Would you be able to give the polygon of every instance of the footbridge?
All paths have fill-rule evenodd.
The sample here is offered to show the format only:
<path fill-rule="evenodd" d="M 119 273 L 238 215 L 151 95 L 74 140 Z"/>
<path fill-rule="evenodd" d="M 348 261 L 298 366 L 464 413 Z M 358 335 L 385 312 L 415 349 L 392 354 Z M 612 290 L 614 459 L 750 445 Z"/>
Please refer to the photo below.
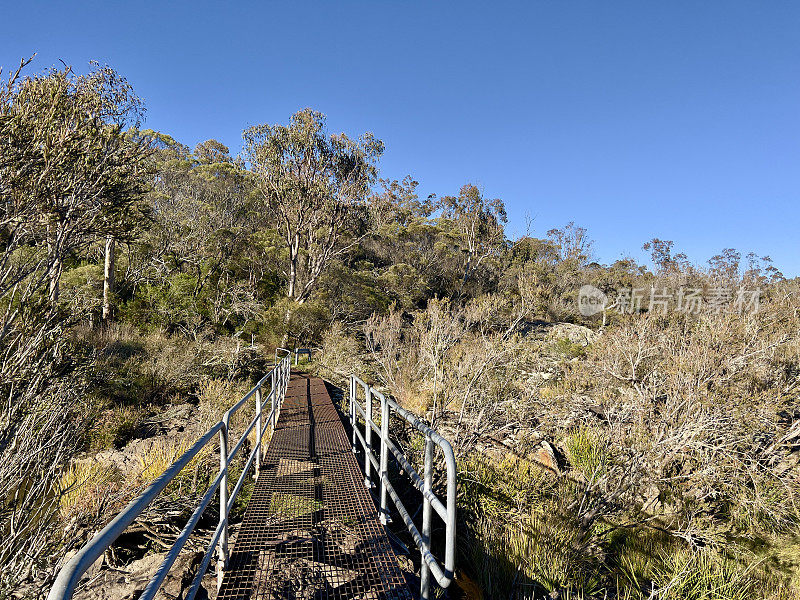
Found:
<path fill-rule="evenodd" d="M 346 428 L 323 380 L 292 370 L 291 364 L 310 351 L 278 349 L 274 367 L 205 434 L 194 445 L 97 534 L 60 570 L 47 600 L 70 600 L 91 566 L 202 450 L 210 445 L 218 447 L 220 470 L 139 599 L 159 598 L 161 587 L 202 517 L 212 504 L 219 507 L 219 520 L 190 585 L 182 593 L 183 600 L 215 596 L 221 600 L 256 598 L 317 599 L 404 599 L 432 597 L 432 585 L 449 586 L 455 569 L 455 536 L 456 464 L 450 444 L 413 414 L 354 375 L 348 381 Z M 404 524 L 418 553 L 419 575 L 401 570 L 385 525 L 391 521 Z M 391 433 L 399 425 L 421 437 L 422 466 L 419 473 Z M 248 478 L 255 479 L 239 530 L 232 536 L 228 517 Z M 231 440 L 231 417 L 249 406 L 253 416 L 238 440 Z M 398 490 L 399 477 L 419 491 L 417 506 L 406 506 Z M 254 441 L 237 481 L 229 479 L 232 461 L 248 448 L 248 438 Z M 433 489 L 434 465 L 442 465 L 443 484 Z M 440 540 L 434 536 L 433 518 L 441 519 Z M 218 575 L 209 591 L 207 573 Z"/>

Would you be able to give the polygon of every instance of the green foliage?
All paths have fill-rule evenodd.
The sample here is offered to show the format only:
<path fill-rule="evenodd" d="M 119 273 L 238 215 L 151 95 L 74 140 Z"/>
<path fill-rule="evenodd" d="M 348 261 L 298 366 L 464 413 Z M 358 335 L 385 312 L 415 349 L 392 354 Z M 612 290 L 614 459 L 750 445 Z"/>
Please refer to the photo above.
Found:
<path fill-rule="evenodd" d="M 92 449 L 101 450 L 113 448 L 121 448 L 133 438 L 142 421 L 145 411 L 139 407 L 121 406 L 113 409 L 102 415 L 100 419 L 95 422 L 89 433 L 89 444 Z"/>
<path fill-rule="evenodd" d="M 320 342 L 322 333 L 330 322 L 330 315 L 327 305 L 320 301 L 315 301 L 300 303 L 285 298 L 280 300 L 267 310 L 264 316 L 264 328 L 267 344 L 273 346 L 285 345 L 282 340 L 288 340 L 289 347 L 303 347 L 316 345 Z"/>
<path fill-rule="evenodd" d="M 552 349 L 555 353 L 568 359 L 579 358 L 585 358 L 587 354 L 586 347 L 572 342 L 567 338 L 561 338 L 552 344 Z"/>
<path fill-rule="evenodd" d="M 463 481 L 461 502 L 470 515 L 459 546 L 462 559 L 478 579 L 484 592 L 491 597 L 508 597 L 513 594 L 555 594 L 569 598 L 598 598 L 613 593 L 620 598 L 643 600 L 656 597 L 674 600 L 734 600 L 765 596 L 779 589 L 781 579 L 764 573 L 753 559 L 741 560 L 713 548 L 692 548 L 662 530 L 641 525 L 621 527 L 602 527 L 587 532 L 579 520 L 571 517 L 571 503 L 580 500 L 581 488 L 563 480 L 558 481 L 524 461 L 507 459 L 499 464 L 469 460 L 462 463 Z"/>
<path fill-rule="evenodd" d="M 606 448 L 607 442 L 599 438 L 595 431 L 587 427 L 583 427 L 565 437 L 563 443 L 571 465 L 590 480 L 599 478 L 606 474 L 608 467 L 609 459 Z"/>
<path fill-rule="evenodd" d="M 325 115 L 311 109 L 304 109 L 293 115 L 288 126 L 263 124 L 248 128 L 244 133 L 246 159 L 250 163 L 263 208 L 276 215 L 274 225 L 280 233 L 287 255 L 282 267 L 287 277 L 287 297 L 299 303 L 307 301 L 332 259 L 343 254 L 363 227 L 364 203 L 377 176 L 376 162 L 383 153 L 383 143 L 369 132 L 355 140 L 344 134 L 327 134 Z"/>
<path fill-rule="evenodd" d="M 609 587 L 609 582 L 596 558 L 603 551 L 568 509 L 570 503 L 581 492 L 568 481 L 556 481 L 530 463 L 509 458 L 498 465 L 474 460 L 467 462 L 464 470 L 472 475 L 464 481 L 465 494 L 462 502 L 475 516 L 464 533 L 468 562 L 477 572 L 484 590 L 490 597 L 508 597 L 515 586 L 528 586 L 538 593 L 558 592 L 576 597 L 593 597 Z"/>
<path fill-rule="evenodd" d="M 95 513 L 102 507 L 104 495 L 108 493 L 108 489 L 120 483 L 120 473 L 115 469 L 90 459 L 73 462 L 61 475 L 58 482 L 56 491 L 59 499 L 59 510 L 61 518 L 66 520 L 77 514 Z"/>
<path fill-rule="evenodd" d="M 61 302 L 69 307 L 78 314 L 89 315 L 95 320 L 99 320 L 102 296 L 103 274 L 102 266 L 89 263 L 65 270 L 61 278 Z"/>
<path fill-rule="evenodd" d="M 190 331 L 198 330 L 207 319 L 210 313 L 208 304 L 209 300 L 208 293 L 198 289 L 198 279 L 195 275 L 179 272 L 167 276 L 161 283 L 143 285 L 136 297 L 121 308 L 121 319 L 144 329 L 154 331 L 162 329 L 169 332 L 173 332 L 181 330 Z"/>
<path fill-rule="evenodd" d="M 712 550 L 684 550 L 660 555 L 660 560 L 653 572 L 654 586 L 665 600 L 744 600 L 755 596 L 757 583 L 749 571 L 736 561 L 728 559 Z"/>

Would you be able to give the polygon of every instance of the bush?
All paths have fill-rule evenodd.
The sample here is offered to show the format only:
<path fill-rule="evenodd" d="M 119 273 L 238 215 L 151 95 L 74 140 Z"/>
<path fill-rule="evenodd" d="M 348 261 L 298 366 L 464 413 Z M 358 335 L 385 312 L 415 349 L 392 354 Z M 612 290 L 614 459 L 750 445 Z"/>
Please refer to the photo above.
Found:
<path fill-rule="evenodd" d="M 744 600 L 757 597 L 756 582 L 749 570 L 734 560 L 728 559 L 712 549 L 684 549 L 662 555 L 654 568 L 653 579 L 654 590 L 651 595 L 664 600 Z"/>
<path fill-rule="evenodd" d="M 323 372 L 329 376 L 333 376 L 338 380 L 351 374 L 355 374 L 363 377 L 364 361 L 360 358 L 361 344 L 355 337 L 346 331 L 340 322 L 336 321 L 331 326 L 322 336 L 322 347 L 316 359 Z"/>
<path fill-rule="evenodd" d="M 563 443 L 571 466 L 589 481 L 595 480 L 607 474 L 608 463 L 609 459 L 606 447 L 607 442 L 603 441 L 593 429 L 584 426 L 571 434 L 567 435 Z"/>
<path fill-rule="evenodd" d="M 94 450 L 101 450 L 113 448 L 121 448 L 134 437 L 146 413 L 144 409 L 127 406 L 120 406 L 105 413 L 92 428 L 89 435 L 90 448 Z"/>
<path fill-rule="evenodd" d="M 90 515 L 99 513 L 111 490 L 119 484 L 121 480 L 118 470 L 111 466 L 101 464 L 92 459 L 76 460 L 64 471 L 59 479 L 57 491 L 59 497 L 60 517 L 65 520 L 77 515 Z"/>
<path fill-rule="evenodd" d="M 308 301 L 301 304 L 287 298 L 282 298 L 265 312 L 263 318 L 263 328 L 266 345 L 272 347 L 283 346 L 289 348 L 313 346 L 320 344 L 322 332 L 326 331 L 331 322 L 331 316 L 323 301 Z"/>

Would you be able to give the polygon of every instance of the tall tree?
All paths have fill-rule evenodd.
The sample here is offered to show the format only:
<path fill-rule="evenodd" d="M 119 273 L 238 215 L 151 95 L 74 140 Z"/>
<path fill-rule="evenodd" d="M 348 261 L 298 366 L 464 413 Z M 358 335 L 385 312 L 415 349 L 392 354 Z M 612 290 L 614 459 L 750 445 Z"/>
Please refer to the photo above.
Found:
<path fill-rule="evenodd" d="M 376 164 L 383 151 L 383 143 L 367 132 L 355 140 L 344 134 L 327 134 L 325 115 L 310 109 L 305 109 L 293 115 L 289 125 L 258 125 L 244 131 L 245 156 L 254 174 L 265 207 L 282 237 L 287 253 L 284 273 L 287 279 L 287 297 L 299 303 L 307 300 L 330 261 L 350 249 L 359 224 L 365 222 L 366 200 L 377 173 Z"/>
<path fill-rule="evenodd" d="M 442 218 L 452 221 L 464 255 L 462 286 L 472 274 L 487 258 L 498 253 L 505 245 L 504 225 L 508 220 L 503 202 L 499 199 L 486 199 L 478 187 L 472 184 L 462 186 L 458 196 L 446 196 L 441 198 Z"/>
<path fill-rule="evenodd" d="M 9 167 L 3 173 L 13 201 L 32 200 L 38 206 L 40 234 L 46 243 L 49 266 L 49 296 L 54 303 L 58 298 L 58 286 L 65 257 L 99 239 L 114 235 L 129 222 L 138 208 L 136 200 L 143 193 L 148 153 L 143 138 L 125 134 L 125 128 L 138 127 L 143 111 L 141 101 L 136 97 L 127 81 L 110 68 L 95 65 L 87 75 L 77 75 L 69 68 L 48 71 L 44 74 L 16 80 L 5 107 L 4 128 L 8 133 L 3 163 Z M 25 165 L 25 169 L 14 169 L 14 165 Z"/>
<path fill-rule="evenodd" d="M 57 310 L 58 282 L 66 256 L 118 231 L 134 211 L 134 200 L 142 188 L 147 152 L 136 136 L 124 136 L 123 127 L 135 121 L 141 107 L 126 82 L 110 69 L 95 67 L 89 75 L 79 77 L 67 68 L 29 77 L 20 75 L 24 64 L 0 86 L 0 338 L 0 532 L 0 598 L 23 577 L 44 567 L 40 561 L 59 543 L 54 513 L 58 508 L 57 474 L 74 449 L 82 420 L 72 404 L 80 397 L 81 377 L 69 375 L 75 363 L 64 358 L 65 330 L 72 320 Z"/>
<path fill-rule="evenodd" d="M 209 139 L 204 142 L 197 144 L 195 148 L 194 154 L 197 160 L 202 164 L 227 163 L 231 162 L 230 152 L 228 147 L 218 141 L 213 139 Z"/>
<path fill-rule="evenodd" d="M 577 225 L 573 222 L 569 222 L 567 225 L 559 229 L 555 228 L 548 231 L 547 236 L 557 249 L 560 260 L 566 262 L 574 263 L 574 265 L 581 266 L 587 263 L 591 255 L 593 242 L 589 237 L 586 229 Z"/>
<path fill-rule="evenodd" d="M 396 230 L 409 225 L 415 219 L 428 218 L 435 209 L 435 195 L 431 195 L 424 200 L 420 200 L 416 192 L 419 183 L 410 176 L 406 176 L 402 181 L 382 179 L 379 181 L 382 191 L 373 195 L 370 200 L 370 209 L 373 226 L 376 231 L 389 224 Z"/>

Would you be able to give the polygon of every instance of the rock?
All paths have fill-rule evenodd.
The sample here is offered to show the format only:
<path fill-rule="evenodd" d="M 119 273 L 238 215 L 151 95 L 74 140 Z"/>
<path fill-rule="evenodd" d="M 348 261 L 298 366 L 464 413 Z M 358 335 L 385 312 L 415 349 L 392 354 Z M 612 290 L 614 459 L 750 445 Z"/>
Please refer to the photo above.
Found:
<path fill-rule="evenodd" d="M 172 406 L 147 419 L 141 427 L 140 436 L 145 438 L 175 432 L 182 432 L 187 428 L 191 429 L 199 424 L 197 406 L 187 403 Z"/>
<path fill-rule="evenodd" d="M 165 553 L 150 554 L 121 568 L 109 568 L 101 570 L 88 580 L 73 597 L 76 600 L 131 600 L 140 596 L 164 559 Z M 179 597 L 190 587 L 198 565 L 202 559 L 202 553 L 186 553 L 180 555 L 172 567 L 156 597 L 160 599 L 171 599 Z M 216 585 L 204 585 L 211 599 L 216 598 Z M 205 597 L 200 591 L 198 597 Z M 204 578 L 205 584 L 208 578 Z"/>
<path fill-rule="evenodd" d="M 652 484 L 644 491 L 644 501 L 643 510 L 652 513 L 657 513 L 662 512 L 663 506 L 660 500 L 660 490 L 656 485 Z"/>
<path fill-rule="evenodd" d="M 532 459 L 542 466 L 549 469 L 557 474 L 561 473 L 555 453 L 551 445 L 547 441 L 542 441 L 536 449 L 534 449 Z"/>
<path fill-rule="evenodd" d="M 585 347 L 594 342 L 598 335 L 596 332 L 584 326 L 568 323 L 555 323 L 550 326 L 546 338 L 555 341 L 561 339 L 568 339 L 571 343 L 580 345 Z"/>
<path fill-rule="evenodd" d="M 572 343 L 578 344 L 585 347 L 594 342 L 600 334 L 587 327 L 575 324 L 563 322 L 550 322 L 538 320 L 536 321 L 527 321 L 521 324 L 519 330 L 522 335 L 529 336 L 550 341 L 556 341 L 560 339 L 567 339 Z"/>

